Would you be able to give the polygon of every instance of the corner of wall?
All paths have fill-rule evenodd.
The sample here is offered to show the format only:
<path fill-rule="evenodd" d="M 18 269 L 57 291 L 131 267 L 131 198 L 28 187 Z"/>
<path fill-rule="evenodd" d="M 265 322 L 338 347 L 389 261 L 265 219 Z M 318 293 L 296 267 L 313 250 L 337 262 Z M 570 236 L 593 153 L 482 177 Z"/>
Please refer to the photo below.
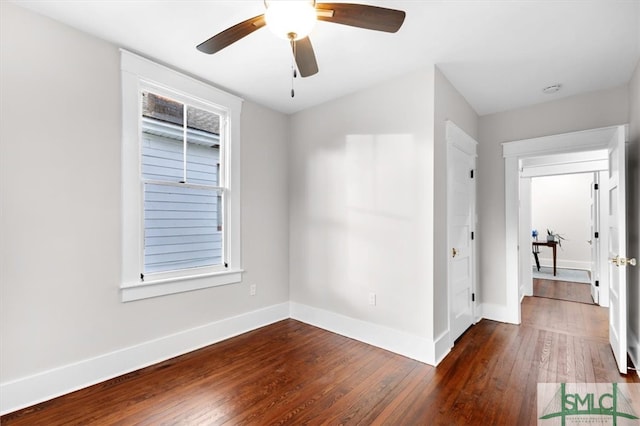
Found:
<path fill-rule="evenodd" d="M 369 322 L 349 317 L 329 311 L 290 301 L 290 312 L 291 318 L 380 348 L 385 349 L 400 355 L 434 366 L 442 360 L 449 350 L 448 341 L 448 333 L 444 333 L 434 341 L 411 334 Z"/>

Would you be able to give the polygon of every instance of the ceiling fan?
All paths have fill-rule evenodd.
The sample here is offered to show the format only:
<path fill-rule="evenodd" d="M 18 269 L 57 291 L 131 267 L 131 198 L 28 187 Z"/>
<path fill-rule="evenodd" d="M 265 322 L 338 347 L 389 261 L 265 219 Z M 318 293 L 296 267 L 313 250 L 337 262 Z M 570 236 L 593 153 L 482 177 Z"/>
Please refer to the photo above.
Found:
<path fill-rule="evenodd" d="M 394 33 L 399 30 L 405 20 L 405 12 L 397 10 L 367 5 L 347 3 L 318 3 L 314 0 L 310 1 L 304 0 L 291 1 L 277 0 L 264 0 L 266 10 L 264 14 L 253 17 L 237 24 L 215 35 L 197 46 L 199 51 L 209 54 L 213 54 L 236 42 L 266 25 L 277 35 L 289 41 L 293 52 L 295 62 L 299 72 L 302 77 L 312 76 L 318 72 L 318 67 L 314 51 L 309 36 L 317 20 L 335 23 L 372 30 Z"/>

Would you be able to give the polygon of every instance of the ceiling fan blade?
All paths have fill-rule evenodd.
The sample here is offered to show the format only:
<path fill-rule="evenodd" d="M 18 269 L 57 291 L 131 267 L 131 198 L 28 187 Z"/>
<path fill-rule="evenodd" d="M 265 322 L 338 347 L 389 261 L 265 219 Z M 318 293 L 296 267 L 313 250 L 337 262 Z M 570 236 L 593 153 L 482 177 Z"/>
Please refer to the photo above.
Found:
<path fill-rule="evenodd" d="M 202 52 L 209 54 L 215 53 L 266 25 L 264 15 L 260 15 L 237 24 L 215 35 L 197 46 L 197 49 Z"/>
<path fill-rule="evenodd" d="M 316 9 L 318 12 L 318 20 L 330 22 L 367 29 L 394 33 L 399 30 L 403 23 L 406 15 L 404 11 L 384 8 L 375 6 L 346 3 L 316 3 Z"/>
<path fill-rule="evenodd" d="M 292 47 L 298 69 L 302 78 L 314 75 L 318 72 L 318 67 L 314 51 L 311 43 L 309 37 L 306 37 L 299 40 L 291 42 Z"/>

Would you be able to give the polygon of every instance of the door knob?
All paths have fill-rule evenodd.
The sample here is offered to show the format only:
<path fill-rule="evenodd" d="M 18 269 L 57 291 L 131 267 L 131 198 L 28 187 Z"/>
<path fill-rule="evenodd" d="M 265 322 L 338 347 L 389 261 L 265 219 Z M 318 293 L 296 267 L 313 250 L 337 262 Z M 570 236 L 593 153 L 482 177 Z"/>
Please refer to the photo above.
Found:
<path fill-rule="evenodd" d="M 636 266 L 637 262 L 635 258 L 622 258 L 617 255 L 616 256 L 616 257 L 612 259 L 609 259 L 613 262 L 612 263 L 619 267 L 620 266 L 628 266 L 626 265 Z"/>
<path fill-rule="evenodd" d="M 455 257 L 458 253 L 459 252 L 455 249 L 457 248 L 452 248 L 452 257 Z"/>

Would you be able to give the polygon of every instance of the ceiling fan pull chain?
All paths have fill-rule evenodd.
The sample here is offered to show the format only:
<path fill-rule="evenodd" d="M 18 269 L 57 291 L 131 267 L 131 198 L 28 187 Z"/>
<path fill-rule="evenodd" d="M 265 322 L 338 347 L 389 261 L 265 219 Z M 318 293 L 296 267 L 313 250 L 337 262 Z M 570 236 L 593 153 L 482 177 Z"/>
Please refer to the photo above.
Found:
<path fill-rule="evenodd" d="M 294 79 L 297 78 L 296 59 L 296 42 L 292 37 L 291 42 L 293 52 L 292 63 L 291 67 L 292 67 L 291 91 L 291 97 L 293 98 L 295 97 L 294 84 Z"/>
<path fill-rule="evenodd" d="M 295 96 L 294 87 L 294 80 L 296 77 L 296 71 L 295 64 L 292 64 L 292 69 L 291 88 L 291 96 L 292 98 Z"/>

